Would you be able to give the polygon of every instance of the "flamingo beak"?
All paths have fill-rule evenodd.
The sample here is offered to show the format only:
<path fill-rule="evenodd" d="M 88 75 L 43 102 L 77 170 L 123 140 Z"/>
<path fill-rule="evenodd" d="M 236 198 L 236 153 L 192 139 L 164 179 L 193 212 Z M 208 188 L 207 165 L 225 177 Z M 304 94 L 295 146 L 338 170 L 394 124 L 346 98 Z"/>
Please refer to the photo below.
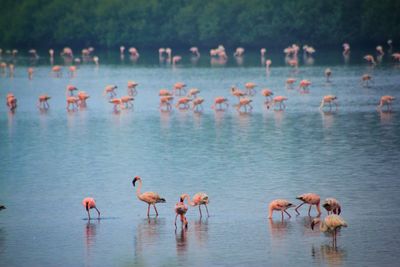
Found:
<path fill-rule="evenodd" d="M 135 184 L 138 179 L 138 177 L 135 177 L 132 182 L 132 183 L 135 188 Z"/>

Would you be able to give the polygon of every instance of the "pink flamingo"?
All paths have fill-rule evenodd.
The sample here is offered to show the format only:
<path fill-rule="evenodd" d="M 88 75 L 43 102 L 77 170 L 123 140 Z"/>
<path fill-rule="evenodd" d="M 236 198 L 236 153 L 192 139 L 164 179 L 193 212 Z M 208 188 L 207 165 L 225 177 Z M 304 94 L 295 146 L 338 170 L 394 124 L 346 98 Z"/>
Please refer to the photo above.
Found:
<path fill-rule="evenodd" d="M 237 47 L 239 48 L 236 48 L 236 50 L 234 54 L 235 57 L 240 57 L 244 55 L 245 49 L 241 47 Z"/>
<path fill-rule="evenodd" d="M 372 83 L 372 76 L 368 74 L 364 74 L 361 78 L 361 80 L 362 86 L 367 87 L 369 87 L 369 82 L 371 81 Z"/>
<path fill-rule="evenodd" d="M 139 182 L 139 186 L 137 187 L 136 194 L 137 198 L 142 201 L 148 204 L 147 218 L 148 216 L 149 218 L 150 209 L 150 205 L 153 205 L 153 207 L 156 213 L 156 216 L 158 216 L 158 212 L 155 205 L 157 203 L 165 203 L 166 201 L 165 199 L 160 197 L 159 194 L 158 194 L 154 192 L 148 192 L 142 193 L 140 192 L 142 185 L 142 181 L 140 177 L 139 176 L 135 176 L 132 182 L 134 188 L 137 181 Z"/>
<path fill-rule="evenodd" d="M 128 81 L 127 88 L 128 88 L 127 91 L 129 96 L 136 96 L 137 94 L 136 86 L 138 86 L 138 83 L 134 81 Z"/>
<path fill-rule="evenodd" d="M 189 50 L 194 56 L 199 57 L 200 57 L 200 55 L 199 51 L 197 47 L 191 47 Z"/>
<path fill-rule="evenodd" d="M 400 62 L 400 53 L 393 53 L 392 56 L 394 60 Z"/>
<path fill-rule="evenodd" d="M 327 210 L 328 214 L 328 215 L 333 213 L 334 214 L 340 215 L 341 211 L 341 206 L 338 200 L 334 198 L 326 198 L 322 206 L 323 207 Z"/>
<path fill-rule="evenodd" d="M 368 54 L 369 55 L 364 56 L 364 59 L 368 62 L 374 65 L 376 65 L 376 63 L 373 56 Z"/>
<path fill-rule="evenodd" d="M 245 87 L 247 91 L 247 94 L 251 96 L 255 94 L 256 92 L 254 88 L 257 86 L 255 83 L 251 82 L 247 82 L 246 84 L 245 82 Z"/>
<path fill-rule="evenodd" d="M 307 92 L 308 90 L 308 88 L 311 84 L 312 83 L 308 80 L 304 80 L 306 79 L 302 80 L 301 80 L 299 85 L 299 89 L 303 90 L 301 91 L 303 92 Z"/>
<path fill-rule="evenodd" d="M 381 110 L 384 105 L 388 106 L 387 107 L 387 110 L 390 111 L 392 110 L 392 103 L 396 98 L 393 96 L 386 95 L 381 97 L 379 105 L 378 104 L 377 109 Z"/>
<path fill-rule="evenodd" d="M 100 217 L 100 211 L 97 209 L 95 200 L 92 198 L 88 197 L 83 199 L 82 204 L 85 208 L 87 212 L 89 221 L 91 219 L 89 210 L 92 209 L 96 209 L 96 210 L 98 214 L 98 220 Z"/>
<path fill-rule="evenodd" d="M 181 196 L 183 200 L 187 197 L 188 203 L 191 206 L 199 206 L 199 209 L 200 217 L 202 217 L 201 205 L 204 205 L 206 209 L 207 215 L 209 218 L 209 213 L 208 211 L 207 204 L 209 204 L 209 198 L 207 194 L 203 192 L 198 192 L 200 193 L 196 193 L 193 197 L 191 201 L 190 198 L 191 197 L 187 194 L 184 194 Z"/>
<path fill-rule="evenodd" d="M 177 217 L 180 216 L 181 221 L 182 223 L 182 227 L 184 226 L 186 229 L 188 226 L 188 222 L 185 215 L 187 213 L 188 207 L 184 202 L 184 197 L 183 199 L 181 195 L 179 202 L 177 204 L 176 202 L 175 209 L 176 216 L 175 219 L 175 228 L 176 226 Z"/>
<path fill-rule="evenodd" d="M 123 56 L 124 55 L 125 47 L 124 46 L 120 46 L 120 55 Z"/>
<path fill-rule="evenodd" d="M 314 193 L 305 193 L 307 194 L 303 194 L 295 198 L 300 200 L 304 203 L 302 203 L 298 206 L 297 206 L 295 210 L 298 215 L 300 214 L 298 211 L 298 210 L 301 206 L 305 204 L 310 204 L 308 214 L 310 216 L 311 207 L 314 205 L 315 205 L 318 213 L 318 218 L 321 214 L 320 205 L 320 196 Z"/>
<path fill-rule="evenodd" d="M 76 91 L 79 89 L 75 86 L 71 85 L 67 85 L 66 89 L 67 93 L 67 96 L 69 92 L 69 96 L 73 96 L 74 95 L 74 91 Z"/>
<path fill-rule="evenodd" d="M 186 88 L 186 84 L 182 82 L 178 82 L 174 84 L 173 88 L 173 92 L 175 95 L 179 95 L 180 97 L 182 90 L 185 94 L 186 93 L 185 86 Z M 179 92 L 179 94 L 176 94 L 176 92 Z"/>
<path fill-rule="evenodd" d="M 265 57 L 266 52 L 266 48 L 261 48 L 260 51 L 261 57 Z"/>
<path fill-rule="evenodd" d="M 385 54 L 383 50 L 383 47 L 379 45 L 379 46 L 376 47 L 376 49 L 379 55 L 382 56 Z"/>
<path fill-rule="evenodd" d="M 295 205 L 284 199 L 277 199 L 272 201 L 271 201 L 269 205 L 269 219 L 272 219 L 273 213 L 273 211 L 281 211 L 282 219 L 283 221 L 284 217 L 284 211 L 291 219 L 291 215 L 286 211 L 288 208 L 295 207 Z"/>
<path fill-rule="evenodd" d="M 269 59 L 267 59 L 266 62 L 265 61 L 267 72 L 269 70 L 272 63 L 273 62 Z"/>
<path fill-rule="evenodd" d="M 215 109 L 218 104 L 219 108 L 218 110 L 223 110 L 222 105 L 222 104 L 226 104 L 225 105 L 227 109 L 229 107 L 228 100 L 227 98 L 221 97 L 216 97 L 214 100 L 214 104 L 210 107 L 213 109 Z"/>
<path fill-rule="evenodd" d="M 182 59 L 182 57 L 177 55 L 175 56 L 173 56 L 172 59 L 172 64 L 175 65 L 181 61 Z"/>
<path fill-rule="evenodd" d="M 282 106 L 284 110 L 285 108 L 286 110 L 286 105 L 285 105 L 284 101 L 288 100 L 288 98 L 283 96 L 277 96 L 272 99 L 272 105 L 275 107 L 276 104 L 279 103 L 279 110 L 282 110 Z M 269 108 L 269 105 L 267 105 L 267 108 Z"/>
<path fill-rule="evenodd" d="M 14 112 L 17 107 L 17 100 L 13 93 L 8 93 L 6 97 L 6 104 L 11 112 Z"/>
<path fill-rule="evenodd" d="M 293 89 L 293 85 L 296 81 L 296 79 L 292 78 L 288 78 L 286 81 L 286 89 Z"/>
<path fill-rule="evenodd" d="M 167 96 L 161 96 L 160 98 L 160 102 L 159 106 L 160 110 L 161 110 L 163 106 L 166 106 L 166 110 L 171 110 L 172 106 L 171 105 L 171 101 L 172 101 L 174 97 L 170 95 L 165 95 Z"/>
<path fill-rule="evenodd" d="M 52 67 L 52 73 L 53 73 L 55 77 L 61 77 L 62 75 L 62 70 L 61 66 L 56 65 Z"/>
<path fill-rule="evenodd" d="M 252 99 L 247 98 L 243 98 L 239 100 L 239 102 L 236 107 L 237 111 L 240 112 L 242 107 L 244 108 L 244 112 L 247 112 L 247 107 L 249 107 L 249 111 L 251 111 L 253 108 L 251 104 L 252 100 Z"/>
<path fill-rule="evenodd" d="M 87 105 L 86 101 L 90 96 L 84 91 L 79 91 L 77 94 L 77 96 L 79 100 L 79 105 L 81 108 L 85 108 Z"/>
<path fill-rule="evenodd" d="M 122 108 L 124 107 L 122 102 L 121 98 L 111 98 L 109 101 L 109 103 L 114 104 L 114 112 L 117 112 L 115 113 L 119 112 L 119 111 L 118 107 Z"/>
<path fill-rule="evenodd" d="M 188 97 L 182 97 L 180 98 L 179 98 L 176 104 L 176 108 L 183 109 L 189 109 L 189 104 L 192 99 Z"/>
<path fill-rule="evenodd" d="M 196 88 L 191 88 L 188 93 L 187 96 L 190 97 L 196 98 L 197 96 L 198 93 L 199 95 L 200 91 L 200 90 Z"/>
<path fill-rule="evenodd" d="M 121 105 L 124 105 L 124 108 L 132 108 L 133 106 L 134 97 L 130 96 L 122 96 L 121 99 Z"/>
<path fill-rule="evenodd" d="M 159 92 L 159 96 L 172 96 L 172 94 L 169 90 L 165 89 L 161 89 Z"/>
<path fill-rule="evenodd" d="M 333 246 L 336 247 L 337 245 L 337 230 L 341 228 L 342 227 L 346 227 L 348 226 L 344 219 L 338 215 L 333 214 L 329 215 L 328 215 L 322 222 L 320 218 L 316 218 L 312 220 L 311 225 L 311 229 L 313 230 L 315 226 L 316 225 L 320 223 L 320 231 L 323 232 L 328 232 L 332 233 L 333 242 Z"/>
<path fill-rule="evenodd" d="M 270 89 L 266 88 L 262 90 L 261 93 L 265 98 L 266 102 L 265 100 L 266 103 L 272 101 L 273 92 Z"/>
<path fill-rule="evenodd" d="M 320 109 L 322 109 L 323 108 L 325 104 L 329 104 L 330 109 L 332 109 L 332 103 L 335 104 L 337 110 L 338 105 L 336 101 L 337 99 L 337 97 L 333 95 L 327 95 L 325 96 L 324 96 L 322 100 L 320 105 Z"/>
<path fill-rule="evenodd" d="M 103 96 L 106 96 L 104 95 L 109 94 L 109 97 L 112 98 L 116 96 L 117 95 L 115 91 L 118 87 L 115 85 L 108 85 L 107 87 L 106 85 L 104 92 L 103 91 Z"/>
<path fill-rule="evenodd" d="M 75 110 L 76 110 L 78 105 L 79 99 L 78 97 L 74 96 L 68 96 L 66 100 L 67 104 L 66 108 L 68 112 L 69 110 L 70 112 L 70 106 L 72 106 L 72 109 Z"/>
<path fill-rule="evenodd" d="M 162 58 L 164 53 L 166 52 L 166 49 L 164 48 L 159 48 L 158 53 L 159 51 L 159 58 Z"/>
<path fill-rule="evenodd" d="M 46 94 L 39 96 L 37 105 L 39 109 L 48 109 L 50 107 L 48 101 L 51 97 Z"/>
<path fill-rule="evenodd" d="M 240 98 L 242 98 L 246 96 L 247 95 L 246 92 L 244 92 L 239 89 L 235 87 L 232 87 L 231 90 L 231 94 L 236 97 L 238 97 L 238 98 L 240 102 Z"/>
<path fill-rule="evenodd" d="M 192 110 L 197 111 L 199 111 L 199 107 L 202 111 L 203 109 L 202 103 L 204 102 L 204 99 L 200 97 L 198 98 L 194 98 L 192 101 Z"/>
<path fill-rule="evenodd" d="M 69 69 L 70 76 L 73 77 L 75 76 L 77 68 L 76 66 L 70 66 Z"/>

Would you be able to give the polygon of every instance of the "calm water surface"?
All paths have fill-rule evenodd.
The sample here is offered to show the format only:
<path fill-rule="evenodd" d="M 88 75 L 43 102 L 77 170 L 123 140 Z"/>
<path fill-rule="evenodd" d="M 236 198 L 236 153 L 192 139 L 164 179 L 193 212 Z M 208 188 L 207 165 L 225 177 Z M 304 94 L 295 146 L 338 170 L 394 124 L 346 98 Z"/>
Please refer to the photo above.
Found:
<path fill-rule="evenodd" d="M 367 67 L 355 54 L 346 65 L 340 52 L 315 55 L 313 64 L 303 64 L 297 73 L 285 65 L 281 54 L 273 55 L 273 67 L 267 74 L 257 55 L 246 55 L 241 66 L 231 57 L 226 66 L 210 65 L 209 56 L 204 56 L 196 63 L 185 57 L 182 64 L 174 67 L 158 63 L 157 53 L 133 63 L 128 57 L 121 62 L 117 54 L 100 57 L 101 65 L 83 64 L 73 79 L 65 73 L 62 78 L 51 77 L 48 59 L 42 58 L 36 64 L 34 80 L 27 80 L 26 66 L 33 63 L 23 58 L 18 61 L 14 78 L 0 77 L 0 134 L 0 203 L 8 207 L 0 213 L 0 266 L 295 266 L 394 266 L 398 263 L 400 231 L 400 180 L 400 104 L 395 102 L 393 112 L 376 112 L 376 106 L 381 95 L 392 95 L 400 99 L 400 69 L 387 58 L 375 68 Z M 271 222 L 267 218 L 267 204 L 275 198 L 287 198 L 296 203 L 295 196 L 307 192 L 317 192 L 322 198 L 335 197 L 342 203 L 343 216 L 350 226 L 340 232 L 337 249 L 332 249 L 331 238 L 311 229 L 306 207 L 301 208 L 302 215 L 281 221 L 277 212 Z M 158 89 L 171 87 L 176 81 L 183 81 L 190 87 L 198 87 L 206 100 L 203 113 L 174 110 L 170 113 L 160 113 L 158 109 Z M 193 194 L 205 190 L 210 196 L 210 218 L 200 220 L 197 208 L 191 208 L 188 213 L 189 227 L 187 231 L 175 230 L 173 209 L 181 193 Z M 259 85 L 251 114 L 239 114 L 231 107 L 227 112 L 214 112 L 210 107 L 215 96 L 228 96 L 231 106 L 237 100 L 228 94 L 231 85 L 242 87 L 249 80 Z M 112 113 L 112 107 L 101 94 L 106 84 L 118 84 L 118 95 L 125 95 L 127 80 L 140 82 L 134 110 L 124 110 L 118 114 Z M 158 205 L 159 217 L 146 220 L 147 206 L 136 198 L 131 182 L 135 174 L 143 178 L 143 191 L 157 191 L 168 203 Z M 88 108 L 75 112 L 65 112 L 65 86 L 72 84 L 89 93 Z M 289 97 L 286 111 L 265 110 L 259 90 L 267 86 L 277 94 Z M 309 95 L 286 90 L 284 84 L 287 77 L 306 78 L 312 81 Z M 81 201 L 87 195 L 95 198 L 104 219 L 88 221 Z M 318 108 L 322 95 L 337 94 L 340 107 L 336 112 L 320 112 Z M 49 111 L 41 114 L 35 106 L 40 93 L 47 93 L 52 97 Z M 15 114 L 8 113 L 5 104 L 5 96 L 11 90 L 18 99 L 18 108 Z M 375 82 L 369 89 L 360 86 L 360 76 L 365 73 L 373 74 Z M 326 83 L 323 73 L 327 66 L 333 70 L 332 83 Z"/>

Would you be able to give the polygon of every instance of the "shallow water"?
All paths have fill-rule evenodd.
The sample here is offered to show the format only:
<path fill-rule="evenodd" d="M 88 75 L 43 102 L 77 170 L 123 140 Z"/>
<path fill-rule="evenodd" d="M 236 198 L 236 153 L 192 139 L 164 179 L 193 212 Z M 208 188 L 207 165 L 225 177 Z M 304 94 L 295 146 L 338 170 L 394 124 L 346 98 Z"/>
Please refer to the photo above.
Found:
<path fill-rule="evenodd" d="M 400 151 L 399 103 L 394 102 L 393 112 L 377 112 L 376 107 L 381 95 L 392 95 L 399 99 L 400 69 L 386 57 L 375 69 L 367 66 L 353 54 L 350 63 L 345 64 L 340 53 L 316 55 L 313 65 L 302 65 L 297 73 L 285 65 L 281 54 L 273 55 L 273 66 L 268 74 L 260 64 L 257 55 L 247 55 L 241 67 L 231 57 L 226 66 L 210 66 L 209 57 L 202 56 L 200 63 L 193 65 L 187 57 L 176 67 L 158 63 L 157 54 L 133 63 L 127 58 L 121 63 L 117 54 L 101 57 L 101 65 L 83 64 L 73 79 L 65 73 L 62 78 L 51 77 L 47 58 L 37 61 L 33 80 L 27 80 L 26 66 L 32 63 L 24 59 L 19 60 L 14 78 L 0 77 L 0 100 L 11 90 L 19 100 L 16 114 L 8 113 L 5 104 L 0 105 L 0 203 L 6 205 L 8 209 L 0 211 L 0 266 L 219 266 L 311 266 L 394 266 L 398 263 L 400 228 L 400 183 L 398 179 Z M 272 199 L 285 198 L 297 203 L 295 196 L 306 192 L 317 192 L 322 198 L 335 197 L 342 203 L 342 214 L 349 226 L 340 232 L 337 249 L 332 248 L 331 238 L 311 229 L 306 206 L 302 207 L 300 215 L 281 221 L 277 212 L 272 222 L 267 219 L 267 205 Z M 158 89 L 171 87 L 176 81 L 184 81 L 189 87 L 198 87 L 206 100 L 203 113 L 174 110 L 170 113 L 160 113 L 158 109 Z M 197 208 L 190 208 L 188 213 L 189 227 L 187 231 L 175 230 L 173 209 L 181 193 L 193 194 L 204 190 L 210 197 L 209 209 L 211 217 L 200 220 Z M 118 84 L 118 95 L 125 95 L 127 80 L 136 80 L 139 85 L 134 109 L 115 113 L 101 94 L 106 84 Z M 243 86 L 249 80 L 259 85 L 251 114 L 238 114 L 232 107 L 236 100 L 228 93 L 231 85 Z M 157 191 L 168 203 L 158 205 L 159 217 L 146 220 L 147 206 L 136 198 L 131 182 L 136 174 L 143 178 L 143 191 Z M 71 83 L 90 94 L 87 109 L 71 112 L 65 111 L 65 86 Z M 289 97 L 286 111 L 266 110 L 259 90 L 267 86 L 277 94 Z M 287 90 L 284 83 L 287 77 L 306 78 L 312 81 L 309 94 L 300 94 L 295 90 Z M 81 200 L 88 195 L 94 197 L 103 219 L 88 221 Z M 318 108 L 322 95 L 335 94 L 339 100 L 339 110 L 332 112 L 321 112 Z M 231 106 L 227 112 L 216 112 L 210 109 L 213 97 L 228 96 Z M 52 97 L 49 112 L 42 113 L 36 107 L 37 96 L 46 92 Z M 370 88 L 360 86 L 360 76 L 370 72 L 376 81 Z M 331 67 L 333 72 L 332 83 L 326 83 L 323 74 L 326 67 Z"/>

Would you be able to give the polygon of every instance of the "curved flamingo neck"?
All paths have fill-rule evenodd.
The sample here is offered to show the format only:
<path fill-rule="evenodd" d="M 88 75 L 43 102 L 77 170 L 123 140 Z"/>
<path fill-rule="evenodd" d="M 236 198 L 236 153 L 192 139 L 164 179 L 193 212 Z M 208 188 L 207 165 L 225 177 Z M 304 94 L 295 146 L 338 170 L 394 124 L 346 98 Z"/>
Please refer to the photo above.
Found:
<path fill-rule="evenodd" d="M 142 182 L 141 180 L 138 180 L 139 183 L 137 189 L 136 190 L 136 194 L 139 199 L 140 199 L 141 194 L 140 190 L 141 192 Z"/>
<path fill-rule="evenodd" d="M 188 204 L 191 206 L 195 206 L 195 203 L 191 200 L 189 195 L 188 194 L 184 194 L 183 200 L 186 198 L 188 200 Z"/>

